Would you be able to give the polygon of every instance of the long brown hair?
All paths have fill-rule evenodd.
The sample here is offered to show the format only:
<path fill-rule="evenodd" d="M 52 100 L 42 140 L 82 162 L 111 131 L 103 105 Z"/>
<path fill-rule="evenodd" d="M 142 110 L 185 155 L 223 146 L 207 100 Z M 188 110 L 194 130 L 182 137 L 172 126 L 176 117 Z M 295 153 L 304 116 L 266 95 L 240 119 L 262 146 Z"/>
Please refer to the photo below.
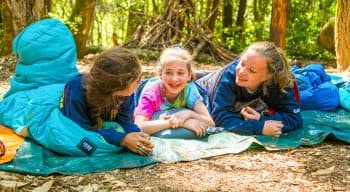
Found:
<path fill-rule="evenodd" d="M 141 75 L 141 66 L 136 56 L 125 49 L 115 48 L 103 52 L 99 55 L 89 73 L 84 75 L 83 85 L 89 109 L 90 118 L 94 128 L 102 128 L 102 122 L 101 113 L 107 108 L 112 111 L 110 119 L 113 120 L 117 115 L 120 105 L 124 102 L 122 97 L 113 97 L 114 92 L 126 89 Z"/>
<path fill-rule="evenodd" d="M 268 72 L 273 75 L 272 76 L 272 80 L 268 81 L 263 84 L 264 88 L 264 94 L 267 90 L 266 86 L 271 83 L 271 81 L 276 84 L 279 88 L 281 92 L 286 93 L 285 87 L 286 88 L 292 88 L 293 84 L 294 78 L 290 70 L 290 65 L 288 64 L 286 56 L 283 50 L 278 47 L 272 42 L 258 42 L 251 44 L 243 53 L 243 54 L 249 49 L 256 51 L 258 53 L 266 59 L 267 63 Z"/>

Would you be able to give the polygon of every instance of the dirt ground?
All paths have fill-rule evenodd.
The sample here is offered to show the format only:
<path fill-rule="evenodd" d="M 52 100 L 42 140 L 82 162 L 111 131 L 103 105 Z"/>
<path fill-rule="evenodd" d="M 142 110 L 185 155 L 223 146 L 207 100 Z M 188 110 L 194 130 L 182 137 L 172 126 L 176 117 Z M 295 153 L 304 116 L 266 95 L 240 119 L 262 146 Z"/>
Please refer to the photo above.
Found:
<path fill-rule="evenodd" d="M 44 177 L 5 172 L 0 171 L 0 192 L 5 191 L 75 191 L 79 192 L 102 191 L 123 191 L 127 192 L 138 191 L 316 191 L 350 191 L 350 145 L 337 141 L 329 140 L 318 145 L 287 150 L 270 152 L 260 147 L 237 154 L 230 154 L 189 162 L 159 163 L 139 168 L 127 169 L 122 169 L 106 172 L 72 176 L 56 175 Z M 6 65 L 5 59 L 0 58 L 0 96 L 8 89 L 8 81 L 13 69 Z M 154 65 L 144 65 L 144 76 L 153 75 Z M 220 65 L 213 66 L 201 65 L 199 69 L 218 69 Z M 81 71 L 85 71 L 89 68 L 85 63 L 79 67 Z"/>

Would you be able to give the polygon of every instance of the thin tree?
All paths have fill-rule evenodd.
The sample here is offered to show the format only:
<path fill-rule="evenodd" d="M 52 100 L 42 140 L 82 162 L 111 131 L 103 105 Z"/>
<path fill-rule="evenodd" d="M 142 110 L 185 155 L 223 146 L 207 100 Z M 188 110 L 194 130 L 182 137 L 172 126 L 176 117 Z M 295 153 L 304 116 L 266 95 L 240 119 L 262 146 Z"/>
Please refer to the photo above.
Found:
<path fill-rule="evenodd" d="M 243 36 L 244 28 L 244 17 L 247 6 L 247 0 L 240 0 L 239 3 L 239 7 L 237 15 L 236 24 L 236 26 L 238 27 L 238 31 L 237 29 L 236 33 L 238 35 L 240 42 L 244 44 L 244 34 Z"/>
<path fill-rule="evenodd" d="M 214 32 L 216 20 L 217 20 L 218 10 L 220 2 L 220 0 L 213 0 L 213 1 L 211 5 L 210 9 L 209 9 L 209 7 L 206 8 L 209 10 L 210 10 L 209 13 L 208 18 L 209 18 L 208 23 L 208 28 L 212 31 L 210 32 Z"/>
<path fill-rule="evenodd" d="M 135 31 L 142 21 L 140 17 L 134 10 L 138 10 L 136 9 L 139 8 L 141 10 L 145 10 L 145 7 L 142 3 L 140 7 L 138 7 L 137 8 L 135 3 L 134 5 L 130 6 L 130 8 L 128 12 L 127 28 L 126 35 L 126 39 L 129 40 L 132 36 Z"/>
<path fill-rule="evenodd" d="M 270 1 L 268 0 L 254 0 L 253 3 L 253 9 L 254 21 L 256 24 L 256 30 L 255 32 L 256 40 L 260 41 L 263 40 L 264 24 L 265 23 L 264 20 L 267 12 L 266 11 Z"/>
<path fill-rule="evenodd" d="M 3 19 L 3 26 L 2 47 L 0 51 L 2 55 L 6 55 L 12 53 L 12 41 L 15 37 L 20 31 L 31 23 L 35 21 L 39 20 L 45 17 L 51 9 L 51 0 L 30 0 L 22 1 L 4 0 L 0 0 L 0 7 L 2 11 L 2 17 L 7 19 Z"/>
<path fill-rule="evenodd" d="M 347 0 L 338 0 L 337 4 L 335 28 L 335 44 L 337 63 L 337 69 L 338 67 L 339 72 L 343 73 L 343 75 L 350 77 L 350 35 L 349 37 L 350 31 L 350 2 Z"/>
<path fill-rule="evenodd" d="M 224 0 L 223 3 L 223 11 L 222 15 L 223 25 L 223 29 L 224 29 L 222 33 L 223 40 L 225 40 L 231 33 L 230 29 L 232 28 L 233 20 L 233 13 L 232 0 Z"/>
<path fill-rule="evenodd" d="M 274 42 L 276 45 L 283 49 L 285 48 L 286 30 L 287 18 L 288 4 L 288 0 L 273 0 L 272 3 L 272 11 L 270 29 L 270 41 Z"/>
<path fill-rule="evenodd" d="M 76 24 L 76 28 L 74 30 L 74 36 L 77 48 L 78 53 L 78 57 L 81 58 L 84 56 L 87 41 L 89 36 L 90 30 L 92 24 L 92 20 L 95 9 L 96 4 L 96 0 L 77 0 L 71 15 L 70 20 L 70 21 L 75 23 Z"/>

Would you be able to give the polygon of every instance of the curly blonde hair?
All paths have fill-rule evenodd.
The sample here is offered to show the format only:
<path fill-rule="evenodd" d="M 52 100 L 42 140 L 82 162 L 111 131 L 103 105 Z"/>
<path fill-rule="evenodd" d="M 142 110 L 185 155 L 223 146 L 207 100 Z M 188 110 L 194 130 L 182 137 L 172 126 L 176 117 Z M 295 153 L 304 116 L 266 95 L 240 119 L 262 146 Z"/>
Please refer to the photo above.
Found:
<path fill-rule="evenodd" d="M 262 56 L 266 59 L 267 63 L 268 72 L 273 75 L 271 81 L 268 81 L 263 84 L 264 88 L 264 91 L 265 95 L 267 91 L 267 87 L 271 82 L 277 84 L 281 92 L 285 93 L 288 92 L 284 89 L 287 88 L 292 88 L 293 84 L 294 78 L 290 70 L 290 65 L 288 64 L 286 56 L 283 50 L 278 47 L 272 42 L 257 42 L 252 44 L 241 54 L 243 54 L 248 50 L 253 50 Z"/>
<path fill-rule="evenodd" d="M 111 112 L 110 120 L 114 120 L 118 112 L 120 105 L 125 101 L 123 96 L 113 97 L 114 92 L 126 89 L 141 75 L 141 66 L 136 56 L 125 49 L 115 48 L 103 52 L 99 55 L 89 73 L 84 75 L 83 85 L 89 109 L 90 118 L 95 128 L 101 128 L 103 121 L 100 115 L 105 111 Z"/>

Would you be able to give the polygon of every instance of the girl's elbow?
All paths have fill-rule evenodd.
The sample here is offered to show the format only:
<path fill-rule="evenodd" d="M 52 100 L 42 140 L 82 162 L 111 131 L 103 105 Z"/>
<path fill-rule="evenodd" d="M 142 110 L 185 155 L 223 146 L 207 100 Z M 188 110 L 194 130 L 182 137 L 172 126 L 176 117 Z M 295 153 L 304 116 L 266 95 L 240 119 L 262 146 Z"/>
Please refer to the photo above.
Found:
<path fill-rule="evenodd" d="M 141 130 L 142 131 L 144 132 L 145 128 L 145 126 L 144 122 L 135 121 L 134 123 L 138 126 Z"/>

